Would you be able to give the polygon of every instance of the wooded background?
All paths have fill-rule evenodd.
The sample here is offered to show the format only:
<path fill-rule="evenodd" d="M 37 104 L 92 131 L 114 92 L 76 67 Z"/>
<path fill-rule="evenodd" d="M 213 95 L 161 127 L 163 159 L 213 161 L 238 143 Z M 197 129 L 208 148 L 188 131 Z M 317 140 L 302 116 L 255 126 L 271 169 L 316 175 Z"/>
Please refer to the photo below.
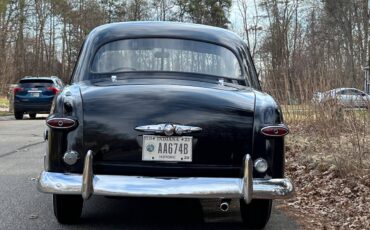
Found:
<path fill-rule="evenodd" d="M 263 88 L 271 93 L 281 102 L 292 104 L 303 103 L 311 100 L 313 92 L 327 90 L 337 87 L 355 87 L 363 90 L 364 80 L 362 66 L 369 66 L 369 0 L 199 0 L 33 0 L 0 0 L 0 92 L 6 93 L 8 85 L 27 75 L 38 76 L 57 75 L 67 82 L 74 66 L 79 50 L 86 35 L 96 26 L 110 22 L 148 20 L 190 22 L 211 25 L 231 29 L 240 35 L 247 43 L 256 62 Z"/>

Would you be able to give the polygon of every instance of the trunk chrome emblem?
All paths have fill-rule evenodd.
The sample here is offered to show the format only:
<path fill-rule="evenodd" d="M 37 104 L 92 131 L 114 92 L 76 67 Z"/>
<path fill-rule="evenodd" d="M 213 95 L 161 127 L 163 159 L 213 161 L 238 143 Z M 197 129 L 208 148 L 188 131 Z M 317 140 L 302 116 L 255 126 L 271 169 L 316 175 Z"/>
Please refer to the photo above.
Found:
<path fill-rule="evenodd" d="M 152 132 L 162 134 L 164 134 L 168 136 L 172 136 L 175 132 L 178 135 L 180 135 L 194 132 L 198 132 L 202 131 L 202 128 L 193 126 L 180 125 L 176 124 L 165 123 L 165 124 L 148 125 L 140 126 L 136 127 L 135 130 L 143 132 Z"/>
<path fill-rule="evenodd" d="M 173 135 L 175 131 L 175 127 L 174 126 L 170 124 L 166 124 L 164 128 L 164 131 L 165 135 L 170 136 L 171 136 Z"/>

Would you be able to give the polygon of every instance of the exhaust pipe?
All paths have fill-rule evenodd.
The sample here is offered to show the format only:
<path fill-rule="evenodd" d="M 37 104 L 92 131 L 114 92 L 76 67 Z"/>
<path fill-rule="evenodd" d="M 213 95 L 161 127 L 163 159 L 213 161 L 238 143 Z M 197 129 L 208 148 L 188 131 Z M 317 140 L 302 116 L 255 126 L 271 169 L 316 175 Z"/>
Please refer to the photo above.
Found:
<path fill-rule="evenodd" d="M 221 211 L 226 212 L 229 210 L 230 200 L 222 200 L 219 207 Z"/>

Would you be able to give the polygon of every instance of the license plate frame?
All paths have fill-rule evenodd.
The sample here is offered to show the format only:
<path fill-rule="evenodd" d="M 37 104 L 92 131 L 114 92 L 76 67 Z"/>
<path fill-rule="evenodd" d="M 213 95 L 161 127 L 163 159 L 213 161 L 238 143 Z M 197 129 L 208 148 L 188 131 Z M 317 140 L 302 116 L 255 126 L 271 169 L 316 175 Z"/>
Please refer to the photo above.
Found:
<path fill-rule="evenodd" d="M 148 135 L 143 135 L 142 160 L 145 161 L 175 162 L 192 162 L 192 154 L 193 156 L 192 147 L 192 140 L 193 140 L 191 136 L 170 136 Z"/>

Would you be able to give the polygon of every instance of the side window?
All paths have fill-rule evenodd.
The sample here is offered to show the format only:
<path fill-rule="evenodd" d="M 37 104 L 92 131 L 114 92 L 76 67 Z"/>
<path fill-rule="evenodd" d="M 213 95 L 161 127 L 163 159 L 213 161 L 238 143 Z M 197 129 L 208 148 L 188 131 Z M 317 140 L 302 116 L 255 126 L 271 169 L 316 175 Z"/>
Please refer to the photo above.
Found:
<path fill-rule="evenodd" d="M 349 96 L 356 95 L 361 95 L 361 92 L 353 89 L 348 89 L 340 91 L 340 94 L 343 95 Z"/>
<path fill-rule="evenodd" d="M 348 94 L 359 96 L 363 94 L 359 91 L 355 90 L 348 90 L 351 92 Z"/>
<path fill-rule="evenodd" d="M 253 86 L 253 85 L 251 81 L 251 77 L 250 68 L 249 68 L 245 54 L 243 52 L 242 58 L 243 56 L 243 61 L 242 59 L 243 65 L 246 71 L 245 76 L 246 81 L 248 86 Z"/>
<path fill-rule="evenodd" d="M 60 86 L 57 80 L 53 80 L 53 85 L 54 83 L 55 87 L 60 88 Z"/>
<path fill-rule="evenodd" d="M 256 69 L 252 58 L 249 51 L 248 47 L 245 45 L 242 53 L 243 59 L 243 65 L 245 66 L 247 73 L 246 72 L 247 83 L 254 88 L 258 90 L 261 90 L 261 86 L 259 81 Z"/>
<path fill-rule="evenodd" d="M 350 95 L 349 90 L 342 90 L 336 93 L 339 95 L 349 95 L 349 93 Z"/>

